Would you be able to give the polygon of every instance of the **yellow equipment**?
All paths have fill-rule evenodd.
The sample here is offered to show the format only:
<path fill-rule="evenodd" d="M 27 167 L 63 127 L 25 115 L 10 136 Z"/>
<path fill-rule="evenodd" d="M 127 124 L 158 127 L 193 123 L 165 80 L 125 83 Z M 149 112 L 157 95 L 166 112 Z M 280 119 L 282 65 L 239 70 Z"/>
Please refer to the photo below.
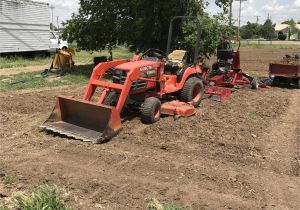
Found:
<path fill-rule="evenodd" d="M 57 50 L 57 53 L 56 53 L 51 65 L 50 69 L 58 69 L 60 70 L 66 68 L 70 68 L 74 67 L 74 64 L 73 57 L 75 57 L 75 52 L 73 49 L 64 47 L 61 49 Z"/>
<path fill-rule="evenodd" d="M 75 56 L 75 52 L 73 49 L 65 47 L 60 48 L 62 49 L 57 49 L 56 53 L 52 61 L 51 65 L 49 69 L 46 69 L 41 73 L 43 77 L 47 77 L 49 72 L 54 73 L 55 73 L 60 76 L 66 75 L 65 74 L 65 72 L 63 70 L 66 68 L 73 68 L 75 63 L 73 60 L 73 59 Z"/>

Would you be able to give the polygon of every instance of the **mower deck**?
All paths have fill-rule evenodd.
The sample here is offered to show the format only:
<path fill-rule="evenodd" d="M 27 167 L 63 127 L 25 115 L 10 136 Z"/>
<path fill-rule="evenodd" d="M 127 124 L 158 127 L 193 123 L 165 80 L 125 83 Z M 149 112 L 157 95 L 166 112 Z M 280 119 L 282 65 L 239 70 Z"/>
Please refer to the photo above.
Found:
<path fill-rule="evenodd" d="M 172 101 L 166 102 L 162 104 L 161 109 L 161 113 L 167 115 L 179 116 L 184 117 L 188 117 L 195 114 L 195 107 L 190 103 L 186 103 L 178 100 L 174 100 Z"/>

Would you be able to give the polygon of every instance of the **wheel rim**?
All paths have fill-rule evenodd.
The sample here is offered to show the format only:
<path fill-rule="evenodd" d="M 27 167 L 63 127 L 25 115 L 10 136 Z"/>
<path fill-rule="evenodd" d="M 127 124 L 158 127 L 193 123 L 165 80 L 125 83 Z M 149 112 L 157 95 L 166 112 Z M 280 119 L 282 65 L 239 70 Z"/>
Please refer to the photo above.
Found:
<path fill-rule="evenodd" d="M 193 90 L 192 97 L 193 98 L 193 102 L 196 103 L 200 100 L 201 96 L 201 87 L 198 85 L 196 85 Z"/>
<path fill-rule="evenodd" d="M 154 111 L 154 117 L 155 119 L 159 119 L 160 117 L 160 113 L 161 115 L 160 110 L 160 106 L 157 106 Z"/>

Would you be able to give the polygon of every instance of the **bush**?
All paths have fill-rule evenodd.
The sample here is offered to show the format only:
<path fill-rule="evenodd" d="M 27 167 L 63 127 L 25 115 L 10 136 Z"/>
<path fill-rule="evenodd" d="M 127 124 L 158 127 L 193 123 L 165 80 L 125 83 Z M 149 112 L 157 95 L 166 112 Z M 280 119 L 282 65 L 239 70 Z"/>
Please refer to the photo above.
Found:
<path fill-rule="evenodd" d="M 28 197 L 22 194 L 16 195 L 15 198 L 18 204 L 19 208 L 19 209 L 24 210 L 42 210 L 40 209 L 47 210 L 66 210 L 70 209 L 64 204 L 63 198 L 62 200 L 63 192 L 63 191 L 56 186 L 51 186 L 46 185 L 39 187 L 35 192 L 34 191 L 30 197 Z"/>
<path fill-rule="evenodd" d="M 287 36 L 286 34 L 281 33 L 279 34 L 278 35 L 278 39 L 281 40 L 286 40 Z"/>

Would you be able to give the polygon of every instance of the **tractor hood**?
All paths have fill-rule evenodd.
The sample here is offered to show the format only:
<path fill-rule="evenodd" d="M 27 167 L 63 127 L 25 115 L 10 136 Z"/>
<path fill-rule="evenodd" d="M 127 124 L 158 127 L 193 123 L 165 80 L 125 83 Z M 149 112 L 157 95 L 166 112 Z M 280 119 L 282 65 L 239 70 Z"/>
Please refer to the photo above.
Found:
<path fill-rule="evenodd" d="M 128 71 L 139 68 L 141 71 L 146 70 L 157 69 L 161 64 L 161 62 L 153 61 L 139 60 L 141 61 L 135 61 L 121 64 L 117 66 L 116 65 L 116 69 L 128 70 Z"/>

